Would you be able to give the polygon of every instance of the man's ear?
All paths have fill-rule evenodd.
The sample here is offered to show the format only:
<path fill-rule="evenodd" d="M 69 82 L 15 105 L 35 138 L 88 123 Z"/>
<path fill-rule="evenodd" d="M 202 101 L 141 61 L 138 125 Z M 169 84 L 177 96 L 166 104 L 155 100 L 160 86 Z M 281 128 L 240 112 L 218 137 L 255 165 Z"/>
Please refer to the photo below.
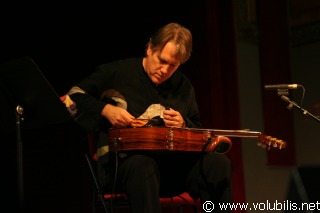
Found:
<path fill-rule="evenodd" d="M 147 53 L 147 57 L 148 56 L 152 55 L 152 51 L 153 53 L 151 44 L 149 44 L 147 48 L 146 55 Z"/>

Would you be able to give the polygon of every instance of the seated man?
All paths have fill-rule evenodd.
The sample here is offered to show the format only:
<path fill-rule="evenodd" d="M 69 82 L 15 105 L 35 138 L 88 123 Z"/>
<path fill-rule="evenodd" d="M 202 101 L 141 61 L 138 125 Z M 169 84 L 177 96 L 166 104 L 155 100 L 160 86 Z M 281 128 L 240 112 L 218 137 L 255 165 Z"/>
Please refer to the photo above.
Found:
<path fill-rule="evenodd" d="M 231 202 L 231 164 L 229 159 L 223 154 L 200 152 L 178 152 L 162 153 L 137 151 L 128 153 L 116 157 L 114 152 L 109 152 L 108 147 L 109 141 L 108 132 L 110 127 L 132 127 L 146 125 L 185 128 L 201 128 L 201 122 L 193 86 L 184 74 L 177 69 L 190 58 L 192 49 L 192 35 L 188 29 L 176 23 L 169 23 L 157 31 L 150 39 L 146 47 L 145 56 L 137 58 L 129 58 L 100 65 L 92 74 L 71 88 L 68 94 L 75 103 L 77 107 L 76 122 L 89 132 L 96 132 L 98 136 L 98 167 L 100 183 L 106 191 L 126 193 L 133 213 L 161 213 L 160 196 L 173 196 L 186 191 L 195 199 L 200 197 L 202 202 L 210 201 L 216 204 L 215 212 L 220 211 L 217 207 L 219 202 Z M 148 123 L 140 123 L 145 120 L 152 121 Z M 118 158 L 118 164 L 114 163 Z"/>

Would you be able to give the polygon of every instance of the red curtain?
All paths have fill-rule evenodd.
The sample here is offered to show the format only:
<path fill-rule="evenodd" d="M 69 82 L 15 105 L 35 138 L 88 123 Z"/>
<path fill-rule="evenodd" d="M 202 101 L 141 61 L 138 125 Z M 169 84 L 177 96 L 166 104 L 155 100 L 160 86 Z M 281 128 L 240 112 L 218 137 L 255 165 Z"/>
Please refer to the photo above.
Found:
<path fill-rule="evenodd" d="M 261 67 L 262 85 L 273 84 L 290 84 L 291 80 L 290 59 L 290 50 L 288 26 L 287 1 L 269 0 L 259 1 L 258 9 L 259 13 L 260 61 Z M 272 166 L 292 166 L 296 164 L 294 136 L 293 114 L 289 112 L 284 101 L 281 100 L 276 91 L 266 91 L 262 87 L 263 95 L 263 110 L 265 133 L 286 141 L 288 146 L 283 150 L 273 149 L 267 151 L 268 164 Z"/>
<path fill-rule="evenodd" d="M 196 23 L 203 23 L 196 26 L 192 29 L 194 37 L 194 53 L 191 60 L 192 72 L 188 74 L 197 82 L 194 82 L 197 97 L 204 128 L 229 129 L 240 129 L 240 117 L 239 106 L 236 49 L 236 45 L 233 8 L 232 0 L 219 0 L 215 1 L 209 0 L 205 0 L 203 5 L 198 6 L 203 8 L 195 8 L 195 11 L 202 11 L 204 14 L 196 14 Z M 245 202 L 245 193 L 241 143 L 238 138 L 232 138 L 233 147 L 227 154 L 234 166 L 233 181 L 233 202 Z M 206 39 L 197 39 L 198 36 Z M 195 49 L 200 47 L 203 49 Z"/>

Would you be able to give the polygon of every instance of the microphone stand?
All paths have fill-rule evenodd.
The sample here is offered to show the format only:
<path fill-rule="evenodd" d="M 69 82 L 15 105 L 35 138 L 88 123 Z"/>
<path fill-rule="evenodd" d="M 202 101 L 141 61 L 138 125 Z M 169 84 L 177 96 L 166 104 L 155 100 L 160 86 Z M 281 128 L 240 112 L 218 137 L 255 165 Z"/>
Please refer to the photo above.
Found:
<path fill-rule="evenodd" d="M 24 212 L 24 196 L 23 192 L 24 188 L 23 183 L 24 182 L 23 177 L 23 146 L 21 138 L 21 123 L 24 119 L 23 120 L 24 109 L 22 106 L 18 105 L 16 108 L 16 122 L 17 144 L 17 148 L 18 166 L 17 164 L 18 170 L 18 176 L 19 204 L 19 212 Z"/>
<path fill-rule="evenodd" d="M 290 110 L 294 107 L 295 107 L 301 111 L 303 115 L 307 116 L 308 118 L 308 116 L 314 119 L 319 122 L 320 122 L 320 118 L 312 114 L 298 105 L 298 104 L 293 101 L 292 101 L 285 95 L 288 95 L 288 89 L 278 89 L 278 94 L 281 98 L 283 100 L 288 103 L 290 104 L 286 107 Z"/>

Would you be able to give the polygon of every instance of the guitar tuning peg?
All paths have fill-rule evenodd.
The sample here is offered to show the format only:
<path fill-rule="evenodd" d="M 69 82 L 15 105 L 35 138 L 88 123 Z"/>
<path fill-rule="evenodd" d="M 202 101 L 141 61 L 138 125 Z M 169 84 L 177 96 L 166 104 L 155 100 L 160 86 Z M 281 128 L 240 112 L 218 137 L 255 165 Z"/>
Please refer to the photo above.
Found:
<path fill-rule="evenodd" d="M 273 147 L 276 148 L 278 147 L 278 144 L 277 143 L 273 143 Z"/>
<path fill-rule="evenodd" d="M 279 141 L 279 148 L 280 150 L 286 146 L 286 143 L 284 141 L 280 140 Z"/>
<path fill-rule="evenodd" d="M 281 149 L 286 147 L 286 142 L 284 142 L 284 141 L 270 136 L 264 135 L 260 135 L 259 140 L 257 144 L 259 144 L 257 145 L 264 148 L 268 147 L 269 150 L 271 147 L 276 148 L 278 147 L 281 151 Z"/>
<path fill-rule="evenodd" d="M 279 147 L 280 151 L 282 149 L 282 145 L 284 144 L 280 143 Z"/>
<path fill-rule="evenodd" d="M 262 141 L 258 141 L 257 144 L 259 147 L 266 148 L 266 144 L 261 142 Z"/>

